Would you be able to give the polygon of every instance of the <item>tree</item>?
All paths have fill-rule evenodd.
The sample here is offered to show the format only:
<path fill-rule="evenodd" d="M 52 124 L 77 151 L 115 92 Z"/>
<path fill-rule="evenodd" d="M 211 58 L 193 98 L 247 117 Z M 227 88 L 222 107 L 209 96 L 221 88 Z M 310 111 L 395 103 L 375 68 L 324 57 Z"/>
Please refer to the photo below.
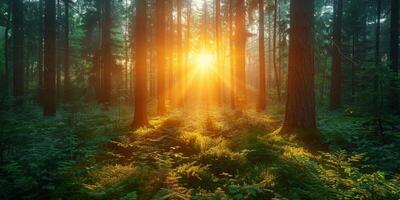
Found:
<path fill-rule="evenodd" d="M 4 78 L 5 94 L 8 95 L 9 95 L 9 88 L 10 90 L 9 83 L 9 78 L 10 74 L 9 70 L 9 54 L 8 50 L 9 44 L 9 34 L 11 18 L 11 2 L 8 2 L 7 18 L 6 25 L 4 33 L 4 65 L 5 71 Z"/>
<path fill-rule="evenodd" d="M 377 0 L 376 27 L 375 46 L 375 65 L 377 72 L 378 72 L 380 65 L 380 24 L 381 8 L 382 0 Z M 373 96 L 374 107 L 376 114 L 378 111 L 378 76 L 376 72 L 374 79 L 374 92 L 375 94 Z"/>
<path fill-rule="evenodd" d="M 317 128 L 316 123 L 314 84 L 314 62 L 313 31 L 313 22 L 314 0 L 305 0 L 301 1 L 295 0 L 291 0 L 290 15 L 290 37 L 289 56 L 288 73 L 287 92 L 286 109 L 285 116 L 282 128 L 280 132 L 284 134 L 294 132 L 296 131 L 297 136 L 304 141 L 310 144 L 314 144 L 318 142 L 318 136 L 316 133 Z"/>
<path fill-rule="evenodd" d="M 178 104 L 179 106 L 183 106 L 184 102 L 184 91 L 183 72 L 183 54 L 182 35 L 182 0 L 177 0 L 177 51 L 178 49 L 177 56 L 177 81 L 178 79 L 177 86 Z"/>
<path fill-rule="evenodd" d="M 221 1 L 219 0 L 215 0 L 215 31 L 216 39 L 215 37 L 216 43 L 216 65 L 218 74 L 222 74 L 223 70 L 220 68 L 222 68 L 221 61 L 221 26 L 220 13 Z M 216 86 L 215 91 L 216 89 L 215 95 L 217 104 L 220 104 L 221 102 L 222 82 L 220 76 L 216 76 Z"/>
<path fill-rule="evenodd" d="M 341 84 L 342 80 L 341 65 L 341 49 L 342 27 L 343 4 L 343 0 L 334 0 L 334 20 L 333 35 L 332 58 L 332 67 L 331 84 L 331 88 L 330 109 L 336 109 L 340 106 L 341 102 Z"/>
<path fill-rule="evenodd" d="M 396 111 L 398 110 L 398 94 L 397 90 L 398 84 L 397 85 L 398 69 L 398 52 L 399 38 L 398 40 L 399 34 L 399 4 L 398 0 L 391 0 L 391 11 L 390 32 L 390 67 L 391 73 L 390 88 L 390 92 L 389 105 L 391 110 Z"/>
<path fill-rule="evenodd" d="M 111 8 L 111 0 L 103 0 L 102 25 L 102 40 L 101 48 L 102 54 L 101 87 L 102 93 L 101 98 L 101 102 L 106 105 L 110 103 L 111 97 L 111 70 L 113 66 L 113 60 L 111 44 L 111 27 L 112 23 Z"/>
<path fill-rule="evenodd" d="M 135 85 L 134 96 L 135 100 L 134 107 L 134 116 L 133 127 L 136 128 L 146 126 L 148 125 L 147 112 L 147 75 L 146 56 L 147 52 L 146 37 L 146 6 L 147 0 L 137 0 L 136 7 L 136 12 L 135 35 L 135 56 L 136 60 L 135 67 L 136 72 L 135 77 Z"/>
<path fill-rule="evenodd" d="M 65 14 L 64 23 L 65 28 L 64 31 L 64 56 L 64 61 L 63 65 L 64 73 L 64 100 L 67 100 L 70 96 L 70 83 L 69 64 L 69 28 L 69 1 L 71 0 L 64 0 L 64 7 L 65 11 L 64 16 Z"/>
<path fill-rule="evenodd" d="M 234 54 L 235 56 L 234 49 L 234 39 L 233 20 L 234 13 L 233 8 L 233 1 L 229 1 L 229 43 L 230 67 L 230 104 L 232 109 L 235 109 L 235 84 L 235 66 L 234 61 L 235 59 Z"/>
<path fill-rule="evenodd" d="M 44 26 L 44 71 L 43 100 L 43 116 L 50 116 L 55 115 L 56 111 L 56 102 L 55 79 L 56 57 L 56 4 L 55 0 L 45 0 L 45 11 L 44 22 L 47 26 Z"/>
<path fill-rule="evenodd" d="M 245 55 L 246 39 L 245 16 L 245 4 L 244 0 L 237 0 L 236 5 L 236 12 L 235 25 L 236 29 L 235 34 L 235 49 L 236 71 L 235 69 L 236 79 L 235 81 L 236 85 L 236 98 L 238 108 L 243 109 L 245 105 L 246 101 L 245 68 Z"/>
<path fill-rule="evenodd" d="M 13 82 L 14 84 L 13 93 L 15 97 L 20 97 L 24 95 L 24 64 L 23 60 L 24 60 L 23 54 L 24 48 L 23 50 L 24 45 L 23 32 L 23 22 L 24 18 L 23 11 L 23 0 L 13 0 L 11 4 L 12 6 L 12 22 L 13 44 L 13 57 L 12 61 L 13 65 Z"/>
<path fill-rule="evenodd" d="M 259 90 L 258 107 L 258 111 L 262 111 L 265 110 L 266 106 L 266 91 L 265 93 L 266 88 L 265 69 L 265 54 L 264 33 L 264 0 L 259 0 Z"/>
<path fill-rule="evenodd" d="M 166 63 L 165 52 L 165 1 L 163 0 L 157 0 L 156 3 L 156 27 L 157 59 L 157 63 L 158 67 L 157 74 L 157 90 L 158 110 L 159 114 L 163 114 L 166 110 L 165 105 L 165 67 Z"/>
<path fill-rule="evenodd" d="M 39 0 L 39 22 L 39 26 L 38 30 L 39 30 L 38 36 L 39 34 L 39 39 L 38 44 L 39 42 L 38 57 L 38 100 L 40 104 L 42 104 L 43 88 L 43 36 L 43 19 L 43 0 Z"/>
<path fill-rule="evenodd" d="M 280 82 L 280 78 L 276 61 L 277 61 L 276 54 L 276 49 L 277 49 L 276 45 L 277 27 L 278 7 L 279 3 L 278 4 L 278 0 L 275 0 L 274 3 L 274 7 L 273 26 L 273 42 L 272 40 L 273 45 L 272 50 L 272 60 L 274 68 L 275 82 L 277 91 L 278 99 L 279 103 L 281 100 L 281 95 Z"/>

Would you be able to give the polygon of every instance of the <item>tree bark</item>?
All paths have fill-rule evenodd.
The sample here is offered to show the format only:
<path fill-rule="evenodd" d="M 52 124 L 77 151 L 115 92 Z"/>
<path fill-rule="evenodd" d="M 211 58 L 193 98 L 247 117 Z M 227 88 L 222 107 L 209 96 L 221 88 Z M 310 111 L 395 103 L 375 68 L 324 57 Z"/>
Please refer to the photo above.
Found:
<path fill-rule="evenodd" d="M 69 0 L 64 0 L 64 9 L 65 14 L 64 23 L 65 28 L 64 29 L 64 61 L 63 65 L 64 73 L 64 100 L 66 101 L 69 99 L 70 95 L 70 86 L 69 61 L 69 15 Z"/>
<path fill-rule="evenodd" d="M 229 48 L 230 54 L 229 52 L 230 58 L 230 101 L 231 109 L 235 109 L 235 95 L 236 97 L 235 90 L 235 65 L 234 60 L 235 60 L 234 42 L 233 23 L 234 12 L 233 9 L 233 1 L 229 1 L 229 44 Z"/>
<path fill-rule="evenodd" d="M 13 40 L 13 76 L 13 95 L 16 97 L 20 97 L 24 95 L 24 68 L 23 43 L 24 45 L 23 38 L 23 22 L 24 18 L 23 11 L 23 0 L 13 0 L 11 4 L 12 6 L 12 20 L 13 22 L 12 26 Z"/>
<path fill-rule="evenodd" d="M 290 133 L 296 131 L 297 136 L 302 140 L 310 144 L 314 144 L 319 142 L 316 132 L 317 128 L 316 123 L 315 102 L 314 85 L 314 52 L 313 41 L 314 37 L 313 32 L 313 22 L 314 0 L 291 0 L 290 15 L 290 37 L 289 58 L 288 73 L 287 92 L 286 109 L 284 121 L 281 133 Z"/>
<path fill-rule="evenodd" d="M 235 37 L 236 47 L 235 45 L 236 53 L 235 57 L 236 59 L 236 71 L 235 69 L 236 79 L 235 81 L 236 85 L 236 93 L 237 105 L 239 109 L 244 109 L 246 102 L 246 82 L 245 75 L 246 77 L 245 70 L 245 58 L 246 58 L 245 54 L 246 40 L 245 17 L 245 4 L 244 0 L 237 0 L 236 9 L 236 20 L 235 18 L 236 28 Z"/>
<path fill-rule="evenodd" d="M 43 103 L 43 116 L 50 116 L 55 115 L 56 111 L 56 91 L 55 82 L 56 58 L 56 4 L 55 0 L 45 0 L 45 12 L 44 22 L 47 26 L 44 26 L 44 75 L 43 96 L 44 94 Z"/>
<path fill-rule="evenodd" d="M 331 89 L 330 108 L 335 109 L 339 108 L 341 104 L 341 84 L 342 80 L 341 63 L 341 50 L 342 24 L 343 4 L 343 0 L 334 0 L 334 26 L 333 35 L 332 58 L 332 66 L 331 85 Z"/>
<path fill-rule="evenodd" d="M 102 50 L 102 73 L 101 78 L 102 84 L 101 82 L 102 95 L 101 102 L 106 105 L 110 104 L 111 98 L 111 70 L 113 66 L 113 61 L 111 43 L 111 26 L 112 24 L 111 5 L 112 0 L 103 0 L 103 13 L 102 11 L 103 16 L 102 21 L 103 19 L 102 30 L 102 42 L 101 46 Z"/>
<path fill-rule="evenodd" d="M 146 56 L 147 52 L 146 37 L 146 25 L 147 21 L 146 12 L 147 0 L 137 0 L 136 5 L 136 16 L 135 39 L 135 43 L 136 59 L 135 68 L 136 72 L 135 79 L 135 98 L 135 105 L 133 126 L 134 128 L 143 127 L 148 125 L 147 110 L 147 75 Z"/>
<path fill-rule="evenodd" d="M 39 29 L 38 27 L 39 33 L 38 32 L 39 37 L 38 46 L 39 47 L 38 52 L 38 100 L 39 104 L 42 104 L 43 88 L 43 19 L 43 0 L 41 0 L 37 3 L 39 3 Z"/>
<path fill-rule="evenodd" d="M 375 50 L 375 63 L 376 71 L 374 79 L 374 90 L 373 101 L 375 113 L 377 113 L 379 112 L 378 107 L 378 74 L 377 74 L 380 67 L 380 28 L 381 6 L 382 0 L 377 0 L 377 4 L 376 23 L 376 27 Z M 353 45 L 354 47 L 354 42 Z"/>
<path fill-rule="evenodd" d="M 164 0 L 157 0 L 156 3 L 156 27 L 157 59 L 158 70 L 157 71 L 157 97 L 158 113 L 160 114 L 164 114 L 166 110 L 165 105 L 165 66 L 166 64 L 165 51 L 165 2 Z"/>
<path fill-rule="evenodd" d="M 9 44 L 9 36 L 8 38 L 10 28 L 11 16 L 11 4 L 9 1 L 7 15 L 7 19 L 6 26 L 4 34 L 5 38 L 4 39 L 4 60 L 5 72 L 4 76 L 5 90 L 5 94 L 7 97 L 10 93 L 9 79 L 10 75 L 9 62 L 9 50 L 8 52 Z"/>
<path fill-rule="evenodd" d="M 222 84 L 222 80 L 221 80 L 223 70 L 220 68 L 222 68 L 221 61 L 221 32 L 220 27 L 221 29 L 220 13 L 221 1 L 219 0 L 215 0 L 215 33 L 216 39 L 215 37 L 216 43 L 216 64 L 217 72 L 220 76 L 217 75 L 215 78 L 216 78 L 216 85 L 215 90 L 216 90 L 215 94 L 216 100 L 217 105 L 221 105 L 221 100 Z"/>
<path fill-rule="evenodd" d="M 184 93 L 183 72 L 183 65 L 182 67 L 183 59 L 183 54 L 182 35 L 182 0 L 177 0 L 177 52 L 177 78 L 178 82 L 176 84 L 178 91 L 177 93 L 178 97 L 178 104 L 181 108 L 184 104 Z"/>
<path fill-rule="evenodd" d="M 392 111 L 398 111 L 398 102 L 399 104 L 397 88 L 398 86 L 397 81 L 398 83 L 397 77 L 398 79 L 398 52 L 399 38 L 398 40 L 399 34 L 399 1 L 397 0 L 391 0 L 391 5 L 390 38 L 390 62 L 391 60 L 390 67 L 391 72 L 390 89 L 389 93 L 390 95 L 389 102 L 389 106 Z"/>
<path fill-rule="evenodd" d="M 264 33 L 264 0 L 259 0 L 259 90 L 258 107 L 258 111 L 264 111 L 266 107 L 266 95 L 265 91 L 266 89 L 265 68 L 265 54 Z"/>
<path fill-rule="evenodd" d="M 272 43 L 273 43 L 272 55 L 272 59 L 274 68 L 275 82 L 277 92 L 278 102 L 281 102 L 281 93 L 279 76 L 278 67 L 276 61 L 276 53 L 277 45 L 276 47 L 277 26 L 278 8 L 278 0 L 275 0 L 274 5 L 274 10 L 273 35 L 273 39 Z"/>

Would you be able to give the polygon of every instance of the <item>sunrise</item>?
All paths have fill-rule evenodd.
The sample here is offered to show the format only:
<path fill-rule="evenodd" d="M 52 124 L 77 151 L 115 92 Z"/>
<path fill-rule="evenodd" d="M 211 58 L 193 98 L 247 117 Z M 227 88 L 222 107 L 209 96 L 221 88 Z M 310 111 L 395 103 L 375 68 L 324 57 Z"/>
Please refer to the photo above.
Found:
<path fill-rule="evenodd" d="M 400 93 L 399 64 L 399 0 L 0 0 L 0 199 L 71 200 L 315 200 L 400 200 Z"/>

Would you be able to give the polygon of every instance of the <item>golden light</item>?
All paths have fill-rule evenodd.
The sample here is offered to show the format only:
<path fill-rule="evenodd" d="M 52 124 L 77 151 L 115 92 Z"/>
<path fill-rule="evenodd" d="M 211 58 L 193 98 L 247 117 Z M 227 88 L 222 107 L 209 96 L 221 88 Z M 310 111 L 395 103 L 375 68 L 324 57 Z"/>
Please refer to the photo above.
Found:
<path fill-rule="evenodd" d="M 215 64 L 214 55 L 210 53 L 200 53 L 194 56 L 196 56 L 196 65 L 197 71 L 203 72 L 210 72 L 215 66 Z"/>

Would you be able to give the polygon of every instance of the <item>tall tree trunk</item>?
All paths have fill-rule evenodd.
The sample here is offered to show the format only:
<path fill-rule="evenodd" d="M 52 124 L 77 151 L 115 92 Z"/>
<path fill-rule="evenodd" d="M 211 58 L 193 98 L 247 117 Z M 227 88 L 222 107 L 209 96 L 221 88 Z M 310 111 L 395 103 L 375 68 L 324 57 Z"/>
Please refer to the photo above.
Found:
<path fill-rule="evenodd" d="M 397 81 L 398 75 L 398 52 L 399 38 L 398 40 L 399 34 L 399 1 L 397 0 L 391 0 L 391 20 L 390 25 L 391 23 L 390 32 L 390 60 L 391 62 L 390 67 L 391 73 L 390 88 L 390 92 L 389 105 L 390 109 L 394 111 L 398 111 L 398 102 L 399 104 L 398 96 L 399 96 L 397 91 L 398 83 L 397 85 L 398 79 Z"/>
<path fill-rule="evenodd" d="M 276 62 L 277 60 L 276 56 L 276 52 L 277 46 L 276 47 L 277 27 L 278 8 L 278 0 L 275 0 L 274 5 L 274 10 L 273 34 L 273 39 L 272 44 L 273 42 L 272 53 L 272 58 L 274 69 L 275 83 L 277 91 L 278 102 L 281 102 L 281 93 L 279 76 L 278 67 Z"/>
<path fill-rule="evenodd" d="M 62 64 L 61 60 L 62 56 L 62 50 L 61 52 L 62 46 L 62 24 L 62 14 L 60 0 L 57 0 L 56 5 L 56 47 L 58 47 L 60 48 L 57 48 L 56 67 L 56 95 L 58 99 L 61 95 L 61 89 L 60 91 L 61 85 L 61 72 Z"/>
<path fill-rule="evenodd" d="M 56 111 L 56 91 L 55 82 L 56 58 L 56 4 L 55 0 L 45 0 L 45 12 L 44 22 L 47 26 L 44 26 L 44 74 L 43 97 L 44 95 L 43 102 L 43 115 L 48 116 L 55 115 Z"/>
<path fill-rule="evenodd" d="M 184 98 L 184 92 L 183 73 L 183 65 L 182 67 L 183 59 L 183 54 L 182 35 L 182 0 L 177 0 L 177 51 L 178 49 L 177 56 L 177 78 L 178 82 L 176 83 L 178 91 L 177 93 L 178 97 L 178 105 L 182 107 L 183 106 Z"/>
<path fill-rule="evenodd" d="M 265 91 L 266 89 L 265 68 L 265 54 L 264 33 L 264 0 L 259 0 L 259 90 L 258 107 L 258 111 L 264 111 L 266 107 L 266 95 Z"/>
<path fill-rule="evenodd" d="M 12 17 L 13 25 L 12 23 L 13 43 L 13 70 L 13 93 L 15 97 L 20 97 L 24 95 L 24 64 L 23 59 L 24 61 L 23 50 L 23 18 L 24 20 L 23 11 L 23 0 L 11 0 L 12 10 Z"/>
<path fill-rule="evenodd" d="M 111 44 L 111 32 L 112 18 L 111 14 L 112 0 L 103 0 L 103 10 L 102 39 L 102 70 L 103 74 L 101 75 L 102 87 L 102 103 L 106 105 L 110 104 L 111 98 L 111 70 L 113 67 L 113 60 Z"/>
<path fill-rule="evenodd" d="M 10 75 L 9 62 L 9 53 L 8 49 L 9 45 L 9 36 L 8 38 L 10 28 L 11 16 L 11 4 L 9 1 L 7 15 L 7 19 L 6 26 L 4 34 L 4 64 L 5 72 L 4 76 L 5 90 L 5 94 L 7 97 L 10 93 L 9 79 Z"/>
<path fill-rule="evenodd" d="M 286 108 L 284 122 L 280 133 L 290 133 L 294 131 L 298 131 L 298 138 L 309 144 L 316 144 L 320 141 L 317 134 L 315 105 L 314 82 L 314 71 L 313 22 L 314 0 L 291 0 L 290 13 L 290 38 L 287 93 Z"/>
<path fill-rule="evenodd" d="M 233 29 L 233 18 L 234 14 L 233 7 L 233 1 L 229 1 L 229 43 L 230 67 L 230 100 L 231 108 L 234 109 L 235 109 L 235 76 L 234 71 L 235 73 L 235 68 L 234 59 L 235 61 L 234 52 L 234 41 L 233 34 L 234 36 Z"/>
<path fill-rule="evenodd" d="M 156 27 L 157 59 L 158 70 L 157 71 L 157 100 L 158 110 L 159 114 L 164 114 L 166 110 L 165 105 L 165 64 L 166 66 L 165 47 L 165 1 L 163 0 L 156 0 Z"/>
<path fill-rule="evenodd" d="M 220 27 L 221 29 L 220 14 L 220 7 L 221 1 L 219 0 L 215 0 L 215 22 L 216 50 L 216 64 L 217 72 L 220 76 L 216 75 L 216 85 L 215 89 L 216 89 L 215 95 L 216 99 L 216 103 L 219 105 L 221 104 L 221 100 L 222 84 L 222 80 L 221 80 L 223 70 L 220 68 L 222 68 L 221 61 L 221 32 Z"/>
<path fill-rule="evenodd" d="M 69 99 L 70 95 L 70 87 L 69 60 L 69 1 L 71 0 L 64 0 L 64 8 L 65 6 L 64 15 L 64 27 L 65 25 L 64 32 L 64 61 L 63 65 L 64 73 L 64 100 L 66 101 Z"/>
<path fill-rule="evenodd" d="M 379 111 L 378 106 L 378 81 L 378 74 L 377 74 L 380 67 L 380 28 L 381 6 L 382 0 L 377 0 L 377 4 L 376 23 L 376 27 L 375 50 L 375 63 L 376 71 L 374 79 L 374 91 L 373 100 L 374 108 L 376 115 Z"/>
<path fill-rule="evenodd" d="M 236 29 L 235 33 L 236 39 L 235 38 L 236 46 L 235 44 L 236 54 L 235 56 L 236 60 L 236 68 L 235 72 L 236 76 L 236 87 L 237 105 L 239 109 L 244 109 L 246 102 L 246 82 L 245 75 L 246 77 L 245 70 L 245 57 L 246 59 L 245 52 L 246 40 L 245 17 L 245 4 L 244 0 L 237 0 L 236 9 L 236 17 L 235 21 L 236 25 Z"/>
<path fill-rule="evenodd" d="M 39 31 L 38 36 L 39 34 L 38 48 L 39 46 L 38 53 L 38 101 L 41 105 L 42 104 L 43 88 L 43 19 L 43 0 L 39 0 L 39 25 L 38 29 Z"/>
<path fill-rule="evenodd" d="M 332 64 L 331 87 L 331 91 L 330 108 L 335 109 L 339 108 L 341 104 L 341 84 L 342 80 L 341 63 L 341 46 L 342 28 L 343 0 L 334 0 L 334 22 L 333 35 L 332 58 Z"/>
<path fill-rule="evenodd" d="M 146 25 L 147 21 L 146 12 L 147 0 L 137 0 L 136 5 L 136 12 L 135 43 L 136 61 L 135 68 L 136 72 L 135 79 L 135 105 L 133 127 L 137 128 L 139 127 L 148 126 L 147 109 L 147 75 L 146 56 L 147 52 L 146 39 Z"/>
<path fill-rule="evenodd" d="M 185 59 L 185 63 L 184 72 L 185 78 L 184 76 L 185 81 L 184 82 L 187 88 L 191 87 L 190 86 L 186 84 L 190 84 L 188 79 L 189 72 L 188 74 L 190 67 L 189 68 L 190 63 L 189 60 L 190 60 L 189 56 L 190 52 L 190 48 L 191 32 L 191 14 L 192 10 L 191 8 L 192 4 L 192 0 L 188 0 L 187 3 L 187 12 L 186 27 L 187 25 L 186 35 L 185 54 L 186 58 Z M 185 98 L 187 104 L 188 98 L 188 93 L 186 89 L 184 96 L 185 94 Z"/>
<path fill-rule="evenodd" d="M 168 90 L 169 102 L 171 106 L 174 102 L 175 104 L 175 92 L 173 75 L 174 69 L 174 41 L 174 35 L 173 16 L 173 0 L 170 0 L 167 5 L 168 7 L 168 38 L 170 38 L 166 41 L 168 45 L 166 46 L 170 47 L 167 52 L 169 60 L 168 61 Z"/>

